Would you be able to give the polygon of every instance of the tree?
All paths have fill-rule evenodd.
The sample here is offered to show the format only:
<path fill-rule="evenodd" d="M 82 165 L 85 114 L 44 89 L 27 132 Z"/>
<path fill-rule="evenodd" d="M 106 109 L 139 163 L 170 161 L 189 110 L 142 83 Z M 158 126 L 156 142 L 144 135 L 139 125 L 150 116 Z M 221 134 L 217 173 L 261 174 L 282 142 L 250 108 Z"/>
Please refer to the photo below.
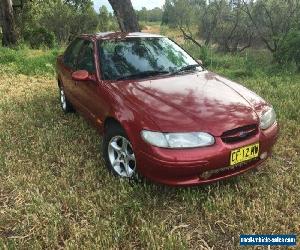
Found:
<path fill-rule="evenodd" d="M 251 21 L 256 32 L 258 37 L 262 40 L 268 50 L 274 54 L 279 50 L 282 44 L 289 33 L 291 31 L 296 28 L 299 23 L 300 11 L 299 13 L 300 5 L 300 0 L 288 0 L 284 1 L 280 0 L 264 0 L 250 1 L 243 0 L 243 6 L 242 10 L 247 14 Z"/>
<path fill-rule="evenodd" d="M 298 69 L 299 72 L 300 70 L 300 30 L 298 31 L 292 31 L 286 36 L 277 52 L 274 54 L 276 60 L 281 63 L 289 63 L 293 62 L 297 65 Z"/>
<path fill-rule="evenodd" d="M 84 33 L 91 33 L 97 30 L 99 20 L 96 12 L 93 7 L 93 2 L 90 0 L 11 0 L 0 0 L 0 13 L 5 12 L 2 6 L 4 2 L 9 2 L 13 5 L 10 12 L 14 16 L 8 20 L 13 20 L 14 34 L 17 34 L 20 39 L 24 38 L 24 41 L 35 47 L 39 46 L 38 40 L 42 41 L 46 38 L 48 38 L 54 34 L 55 36 L 55 42 L 64 43 L 69 41 L 79 34 Z M 7 41 L 5 34 L 5 29 L 2 21 L 3 40 Z M 39 38 L 43 36 L 43 39 L 35 39 L 34 34 L 39 34 Z M 0 25 L 1 23 L 1 13 L 0 15 Z M 43 46 L 43 42 L 39 45 Z"/>
<path fill-rule="evenodd" d="M 172 20 L 173 22 L 172 17 L 172 12 L 174 7 L 173 6 L 171 0 L 166 0 L 164 5 L 163 7 L 162 22 L 161 20 L 162 24 L 163 25 L 167 25 L 171 26 Z"/>
<path fill-rule="evenodd" d="M 254 36 L 254 34 L 251 22 L 246 14 L 242 11 L 241 6 L 241 0 L 232 0 L 228 1 L 220 0 L 210 4 L 202 18 L 201 32 L 199 33 L 202 34 L 206 44 L 212 41 L 218 44 L 220 49 L 227 52 L 233 52 L 242 51 L 247 48 L 250 47 Z"/>
<path fill-rule="evenodd" d="M 148 21 L 153 22 L 161 22 L 162 18 L 162 9 L 158 7 L 153 8 L 155 9 L 149 10 L 148 11 Z"/>
<path fill-rule="evenodd" d="M 137 11 L 137 16 L 139 21 L 143 21 L 147 22 L 148 20 L 148 10 L 144 7 L 139 11 Z"/>
<path fill-rule="evenodd" d="M 268 50 L 272 52 L 275 57 L 278 51 L 282 51 L 281 46 L 285 45 L 287 36 L 291 31 L 300 29 L 300 0 L 198 0 L 166 0 L 163 11 L 162 23 L 180 29 L 184 38 L 191 41 L 198 46 L 213 44 L 218 46 L 221 50 L 228 52 L 236 52 L 241 51 L 253 45 L 261 45 L 262 42 Z M 198 33 L 195 32 L 195 27 L 198 27 Z"/>
<path fill-rule="evenodd" d="M 110 16 L 108 10 L 105 5 L 104 5 L 100 7 L 99 12 L 99 27 L 100 31 L 108 31 L 109 29 Z"/>
<path fill-rule="evenodd" d="M 99 12 L 98 18 L 99 20 L 99 26 L 98 24 L 99 31 L 105 32 L 106 31 L 114 31 L 118 30 L 118 25 L 116 17 L 111 13 L 110 13 L 105 5 L 104 5 L 100 7 Z"/>
<path fill-rule="evenodd" d="M 139 25 L 138 22 L 137 17 L 133 8 L 132 4 L 130 0 L 108 0 L 111 5 L 117 18 L 120 29 L 123 32 L 136 32 L 140 31 Z"/>
<path fill-rule="evenodd" d="M 167 24 L 172 27 L 176 27 L 180 29 L 182 33 L 185 40 L 189 40 L 195 44 L 199 47 L 202 47 L 201 43 L 195 38 L 194 37 L 191 30 L 191 26 L 195 23 L 195 19 L 196 15 L 195 6 L 192 2 L 191 0 L 185 1 L 187 0 L 167 0 L 165 3 L 164 8 L 164 12 L 162 16 L 162 22 L 163 24 Z"/>
<path fill-rule="evenodd" d="M 215 31 L 220 22 L 222 22 L 221 17 L 222 10 L 224 6 L 224 1 L 220 0 L 215 0 L 217 1 L 209 2 L 207 5 L 206 1 L 202 1 L 198 3 L 199 8 L 198 10 L 200 19 L 198 25 L 199 34 L 204 38 L 206 47 L 208 45 L 214 40 L 216 32 Z"/>
<path fill-rule="evenodd" d="M 93 6 L 93 4 L 91 0 L 66 0 L 62 1 L 66 4 L 67 4 L 73 7 L 77 10 L 80 10 L 88 8 Z"/>
<path fill-rule="evenodd" d="M 13 11 L 12 0 L 0 0 L 1 10 L 2 16 L 2 27 L 3 35 L 2 42 L 3 46 L 12 46 L 16 44 L 17 42 L 17 38 L 15 26 L 14 15 Z"/>
<path fill-rule="evenodd" d="M 47 1 L 33 0 L 24 0 L 24 6 L 22 10 L 15 15 L 18 31 L 25 41 L 32 45 L 33 35 L 34 34 L 45 29 L 46 31 L 55 35 L 55 41 L 60 44 L 67 43 L 79 34 L 96 32 L 99 21 L 98 16 L 90 1 L 85 0 L 79 1 L 45 0 Z M 34 47 L 38 47 L 40 45 L 36 43 Z"/>

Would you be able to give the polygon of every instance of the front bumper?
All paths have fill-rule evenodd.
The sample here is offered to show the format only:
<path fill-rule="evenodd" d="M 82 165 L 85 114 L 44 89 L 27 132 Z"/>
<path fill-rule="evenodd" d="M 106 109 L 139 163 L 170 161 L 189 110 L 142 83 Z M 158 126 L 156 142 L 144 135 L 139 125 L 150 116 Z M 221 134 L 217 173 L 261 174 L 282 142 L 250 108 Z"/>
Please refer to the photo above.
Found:
<path fill-rule="evenodd" d="M 190 186 L 210 183 L 238 175 L 258 166 L 270 156 L 272 148 L 276 141 L 278 134 L 278 126 L 276 122 L 275 124 L 265 131 L 261 131 L 253 137 L 238 143 L 228 144 L 223 142 L 220 138 L 216 138 L 216 143 L 210 147 L 190 149 L 171 149 L 155 148 L 153 152 L 150 154 L 141 150 L 137 154 L 138 169 L 141 175 L 155 182 L 173 186 Z M 259 141 L 260 147 L 260 154 L 267 152 L 267 157 L 262 159 L 260 158 L 255 159 L 238 166 L 232 167 L 228 167 L 231 150 L 255 143 Z"/>

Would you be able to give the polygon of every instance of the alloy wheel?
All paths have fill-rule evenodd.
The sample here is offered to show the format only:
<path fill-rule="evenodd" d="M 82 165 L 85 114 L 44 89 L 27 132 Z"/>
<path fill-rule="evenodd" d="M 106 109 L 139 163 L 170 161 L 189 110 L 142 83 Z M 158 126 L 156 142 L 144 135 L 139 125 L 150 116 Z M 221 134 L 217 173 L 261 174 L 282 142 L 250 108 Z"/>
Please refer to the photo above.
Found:
<path fill-rule="evenodd" d="M 120 176 L 128 178 L 132 177 L 134 175 L 136 168 L 136 161 L 134 153 L 132 147 L 130 143 L 125 137 L 121 136 L 117 135 L 119 136 L 114 136 L 110 141 L 108 147 L 108 155 L 110 163 L 115 172 Z"/>
<path fill-rule="evenodd" d="M 60 99 L 61 105 L 64 111 L 65 109 L 66 111 L 67 105 L 65 94 L 62 88 L 60 88 Z"/>

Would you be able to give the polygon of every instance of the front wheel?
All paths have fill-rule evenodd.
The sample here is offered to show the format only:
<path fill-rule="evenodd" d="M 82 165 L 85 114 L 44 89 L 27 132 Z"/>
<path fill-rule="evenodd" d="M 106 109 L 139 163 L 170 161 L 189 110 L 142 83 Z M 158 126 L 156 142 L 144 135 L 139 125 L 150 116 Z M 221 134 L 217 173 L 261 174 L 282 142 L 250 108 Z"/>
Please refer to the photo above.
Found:
<path fill-rule="evenodd" d="M 104 136 L 103 145 L 103 153 L 107 167 L 115 176 L 132 179 L 136 174 L 136 160 L 134 152 L 131 144 L 123 129 L 118 126 L 114 125 L 109 128 Z"/>
<path fill-rule="evenodd" d="M 65 94 L 64 90 L 62 86 L 59 86 L 59 90 L 60 102 L 62 110 L 66 113 L 74 112 L 73 106 L 72 105 L 67 98 Z"/>

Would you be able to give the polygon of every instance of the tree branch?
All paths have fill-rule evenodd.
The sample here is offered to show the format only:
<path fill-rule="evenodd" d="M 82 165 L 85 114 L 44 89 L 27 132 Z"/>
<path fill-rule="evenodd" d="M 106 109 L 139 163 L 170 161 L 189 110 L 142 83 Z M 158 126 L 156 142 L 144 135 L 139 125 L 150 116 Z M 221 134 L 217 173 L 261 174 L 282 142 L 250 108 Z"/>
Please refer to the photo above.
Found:
<path fill-rule="evenodd" d="M 245 0 L 243 0 L 243 5 L 247 8 L 245 9 L 242 8 L 241 10 L 245 12 L 248 16 L 253 24 L 259 35 L 259 36 L 261 39 L 265 44 L 268 49 L 273 53 L 275 52 L 275 48 L 272 48 L 271 46 L 265 37 L 263 36 L 261 31 L 260 30 L 260 29 L 254 19 L 248 7 L 248 3 L 245 2 Z"/>
<path fill-rule="evenodd" d="M 249 43 L 240 49 L 239 48 L 239 52 L 242 52 L 246 49 L 250 47 L 251 47 L 253 36 L 254 35 L 250 35 L 248 42 Z"/>
<path fill-rule="evenodd" d="M 199 42 L 194 39 L 191 35 L 187 34 L 183 28 L 184 27 L 179 26 L 181 27 L 179 27 L 184 37 L 184 39 L 190 40 L 191 41 L 199 47 L 201 48 L 202 46 Z"/>

